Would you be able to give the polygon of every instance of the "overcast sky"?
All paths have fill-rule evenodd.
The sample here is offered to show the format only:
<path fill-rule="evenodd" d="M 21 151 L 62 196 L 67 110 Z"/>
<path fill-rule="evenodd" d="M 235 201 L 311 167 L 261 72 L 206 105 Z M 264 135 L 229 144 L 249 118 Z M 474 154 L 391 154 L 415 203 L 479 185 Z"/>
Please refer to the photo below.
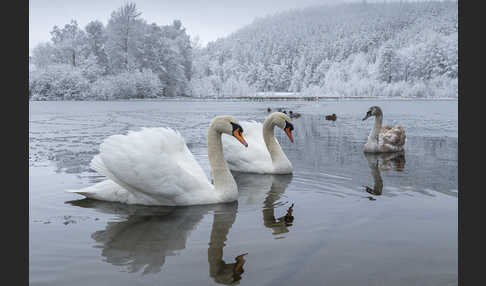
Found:
<path fill-rule="evenodd" d="M 227 35 L 252 21 L 256 17 L 260 17 L 290 9 L 329 3 L 344 2 L 350 2 L 345 0 L 175 0 L 171 1 L 165 0 L 135 0 L 130 2 L 134 2 L 142 13 L 142 17 L 149 23 L 155 22 L 160 25 L 169 24 L 175 19 L 180 19 L 183 25 L 191 36 L 199 35 L 201 43 L 205 43 Z M 129 1 L 123 0 L 29 0 L 29 51 L 40 42 L 47 42 L 50 38 L 50 32 L 54 25 L 62 26 L 72 19 L 76 20 L 82 28 L 91 20 L 99 20 L 106 24 L 112 11 Z"/>

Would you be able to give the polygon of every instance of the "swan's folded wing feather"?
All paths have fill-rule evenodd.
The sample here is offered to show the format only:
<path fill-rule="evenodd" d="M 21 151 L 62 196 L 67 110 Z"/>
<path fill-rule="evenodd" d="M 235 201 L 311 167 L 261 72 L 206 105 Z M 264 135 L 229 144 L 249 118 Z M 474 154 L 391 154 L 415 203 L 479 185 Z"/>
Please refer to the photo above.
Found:
<path fill-rule="evenodd" d="M 384 126 L 387 128 L 382 128 L 382 132 L 379 135 L 379 140 L 384 143 L 382 144 L 387 144 L 395 146 L 403 146 L 405 143 L 406 135 L 405 137 L 405 132 L 402 126 L 398 125 L 393 128 L 389 126 Z"/>
<path fill-rule="evenodd" d="M 99 157 L 104 165 L 101 169 L 102 173 L 132 192 L 141 192 L 151 196 L 158 196 L 165 200 L 172 201 L 179 196 L 185 196 L 192 191 L 199 191 L 203 188 L 210 188 L 211 186 L 204 172 L 187 147 L 182 136 L 177 132 L 169 128 L 145 128 L 137 132 L 131 131 L 126 135 L 114 135 L 109 137 L 101 144 Z"/>
<path fill-rule="evenodd" d="M 272 160 L 263 139 L 263 124 L 255 121 L 241 121 L 240 124 L 243 129 L 243 136 L 248 143 L 248 147 L 245 147 L 239 142 L 230 136 L 222 136 L 223 150 L 225 158 L 231 170 L 240 171 L 246 171 L 251 170 L 254 172 L 265 172 L 265 170 L 272 167 Z"/>

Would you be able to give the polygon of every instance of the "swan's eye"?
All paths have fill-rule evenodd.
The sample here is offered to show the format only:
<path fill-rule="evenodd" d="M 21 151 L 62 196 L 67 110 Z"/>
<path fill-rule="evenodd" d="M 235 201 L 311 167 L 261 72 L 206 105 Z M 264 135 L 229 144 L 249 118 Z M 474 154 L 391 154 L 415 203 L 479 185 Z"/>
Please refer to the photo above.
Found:
<path fill-rule="evenodd" d="M 230 122 L 232 125 L 232 132 L 234 133 L 236 130 L 240 135 L 243 131 L 243 129 L 239 124 L 231 122 Z"/>
<path fill-rule="evenodd" d="M 294 129 L 292 124 L 290 122 L 286 121 L 285 120 L 286 124 L 284 130 L 285 132 L 289 138 L 292 143 L 293 141 L 292 130 Z"/>
<path fill-rule="evenodd" d="M 245 140 L 242 135 L 243 131 L 243 128 L 238 124 L 231 122 L 233 130 L 232 133 L 233 136 L 237 139 L 246 147 L 248 147 L 248 145 L 246 141 Z"/>
<path fill-rule="evenodd" d="M 294 129 L 293 125 L 289 122 L 287 121 L 286 120 L 286 124 L 284 129 L 288 129 L 287 128 L 291 131 L 295 130 Z"/>

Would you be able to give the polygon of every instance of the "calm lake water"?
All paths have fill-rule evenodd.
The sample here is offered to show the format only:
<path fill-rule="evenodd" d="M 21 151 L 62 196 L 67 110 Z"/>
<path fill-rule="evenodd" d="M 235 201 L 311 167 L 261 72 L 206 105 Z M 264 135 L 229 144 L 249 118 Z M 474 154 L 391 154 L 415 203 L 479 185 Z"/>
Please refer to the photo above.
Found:
<path fill-rule="evenodd" d="M 458 179 L 458 128 L 457 101 L 349 101 L 297 102 L 289 101 L 240 102 L 161 101 L 151 102 L 31 102 L 29 122 L 29 272 L 31 285 L 372 285 L 458 285 Z M 241 194 L 237 203 L 187 207 L 142 207 L 88 200 L 64 190 L 82 188 L 104 179 L 89 169 L 89 163 L 104 138 L 144 127 L 169 126 L 180 131 L 198 161 L 209 176 L 209 164 L 206 151 L 206 135 L 209 122 L 215 115 L 230 114 L 241 120 L 265 120 L 267 107 L 284 107 L 303 114 L 294 121 L 294 144 L 290 142 L 282 130 L 276 128 L 275 133 L 294 168 L 294 175 L 284 176 L 234 174 Z M 361 151 L 374 120 L 361 121 L 371 105 L 379 105 L 384 110 L 384 124 L 402 124 L 408 136 L 404 156 L 365 156 Z M 282 218 L 293 202 L 294 222 L 286 223 Z M 338 119 L 334 122 L 324 120 L 324 114 L 337 113 Z M 245 253 L 244 259 L 234 259 Z"/>

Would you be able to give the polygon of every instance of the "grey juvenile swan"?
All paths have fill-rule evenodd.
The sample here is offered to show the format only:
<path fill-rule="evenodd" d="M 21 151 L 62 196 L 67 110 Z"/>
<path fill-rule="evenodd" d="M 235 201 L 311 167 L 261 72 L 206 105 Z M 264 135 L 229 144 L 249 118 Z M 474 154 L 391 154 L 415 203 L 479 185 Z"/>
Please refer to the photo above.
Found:
<path fill-rule="evenodd" d="M 394 127 L 387 125 L 382 126 L 383 117 L 383 113 L 380 107 L 376 106 L 371 106 L 367 112 L 365 118 L 364 116 L 363 121 L 372 116 L 375 116 L 375 119 L 373 127 L 368 137 L 368 141 L 364 146 L 364 152 L 371 153 L 398 152 L 403 151 L 403 147 L 406 141 L 406 137 L 404 128 L 400 125 L 397 125 Z"/>

